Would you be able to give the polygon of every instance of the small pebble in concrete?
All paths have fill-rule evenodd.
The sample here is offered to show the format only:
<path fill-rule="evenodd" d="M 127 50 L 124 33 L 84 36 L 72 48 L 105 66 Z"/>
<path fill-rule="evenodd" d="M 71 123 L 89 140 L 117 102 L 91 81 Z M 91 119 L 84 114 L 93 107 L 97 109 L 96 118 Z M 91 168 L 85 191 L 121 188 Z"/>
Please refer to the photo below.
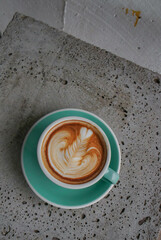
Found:
<path fill-rule="evenodd" d="M 9 233 L 11 229 L 10 226 L 7 226 L 3 228 L 2 232 L 1 232 L 3 236 L 5 236 Z"/>
<path fill-rule="evenodd" d="M 160 84 L 160 79 L 159 78 L 155 78 L 154 81 L 155 83 Z"/>
<path fill-rule="evenodd" d="M 60 79 L 60 81 L 63 85 L 67 85 L 68 83 L 68 81 L 63 79 Z"/>
<path fill-rule="evenodd" d="M 120 213 L 121 215 L 125 210 L 125 208 L 123 208 Z"/>
<path fill-rule="evenodd" d="M 149 216 L 145 217 L 137 223 L 140 225 L 141 225 L 147 221 L 149 220 L 150 222 L 151 218 L 152 217 Z"/>
<path fill-rule="evenodd" d="M 86 215 L 84 214 L 82 214 L 81 219 L 87 218 L 86 217 Z"/>

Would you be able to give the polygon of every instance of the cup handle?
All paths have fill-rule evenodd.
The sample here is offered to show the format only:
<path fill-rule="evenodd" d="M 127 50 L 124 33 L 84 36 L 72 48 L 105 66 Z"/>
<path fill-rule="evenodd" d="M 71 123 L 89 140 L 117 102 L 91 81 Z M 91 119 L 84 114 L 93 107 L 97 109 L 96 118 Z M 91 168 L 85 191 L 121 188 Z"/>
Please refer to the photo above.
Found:
<path fill-rule="evenodd" d="M 110 168 L 109 167 L 106 173 L 105 173 L 102 179 L 104 181 L 109 183 L 109 180 L 112 184 L 116 184 L 119 179 L 119 174 Z"/>

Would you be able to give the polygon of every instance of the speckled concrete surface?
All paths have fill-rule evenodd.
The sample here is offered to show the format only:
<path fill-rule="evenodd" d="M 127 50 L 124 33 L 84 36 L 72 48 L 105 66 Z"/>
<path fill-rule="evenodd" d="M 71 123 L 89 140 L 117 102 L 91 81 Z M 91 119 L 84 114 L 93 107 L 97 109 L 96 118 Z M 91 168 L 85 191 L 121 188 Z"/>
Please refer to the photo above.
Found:
<path fill-rule="evenodd" d="M 155 240 L 159 231 L 159 215 L 161 210 L 159 198 L 160 190 L 159 178 L 160 170 L 160 160 L 161 108 L 160 104 L 161 90 L 160 84 L 161 76 L 115 56 L 105 51 L 78 40 L 30 18 L 17 14 L 9 25 L 0 41 L 0 99 L 1 103 L 0 114 L 1 137 L 0 142 L 0 161 L 1 171 L 0 176 L 1 192 L 0 239 L 12 239 L 41 240 L 45 239 L 56 240 L 76 239 L 123 240 L 133 240 L 138 239 Z M 104 199 L 90 207 L 77 210 L 67 210 L 59 209 L 49 205 L 38 198 L 29 188 L 23 177 L 20 164 L 20 153 L 23 140 L 28 130 L 40 117 L 54 110 L 67 107 L 80 108 L 93 112 L 102 118 L 111 126 L 119 140 L 122 152 L 122 161 L 120 181 Z"/>

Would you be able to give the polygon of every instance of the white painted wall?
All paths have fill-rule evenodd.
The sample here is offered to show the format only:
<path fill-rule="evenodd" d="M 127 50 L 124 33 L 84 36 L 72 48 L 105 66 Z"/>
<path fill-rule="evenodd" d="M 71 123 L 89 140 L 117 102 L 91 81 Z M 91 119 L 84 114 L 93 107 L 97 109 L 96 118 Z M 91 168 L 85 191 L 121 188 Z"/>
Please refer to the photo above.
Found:
<path fill-rule="evenodd" d="M 118 1 L 110 0 L 41 0 L 0 0 L 0 30 L 3 32 L 16 11 L 25 14 L 59 29 L 60 29 L 85 41 L 93 44 L 109 51 L 117 55 L 134 62 L 139 65 L 150 69 L 157 72 L 161 73 L 161 19 L 160 15 L 161 7 L 161 0 L 116 0 Z M 135 20 L 135 16 L 132 16 L 132 12 L 130 9 L 128 14 L 125 14 L 125 8 L 141 11 L 141 16 L 136 27 L 134 27 Z"/>
<path fill-rule="evenodd" d="M 0 31 L 3 33 L 8 24 L 11 20 L 15 12 L 18 12 L 34 18 L 37 20 L 43 21 L 49 25 L 58 29 L 62 29 L 63 28 L 64 8 L 65 4 L 64 0 L 0 0 Z"/>

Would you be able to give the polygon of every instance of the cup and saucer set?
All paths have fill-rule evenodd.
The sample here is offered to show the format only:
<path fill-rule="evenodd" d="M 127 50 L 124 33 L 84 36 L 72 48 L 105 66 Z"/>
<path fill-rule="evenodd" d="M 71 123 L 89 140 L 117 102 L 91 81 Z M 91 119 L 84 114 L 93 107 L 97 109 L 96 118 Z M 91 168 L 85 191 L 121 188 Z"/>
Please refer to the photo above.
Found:
<path fill-rule="evenodd" d="M 94 114 L 80 109 L 62 109 L 48 114 L 43 117 L 32 126 L 25 139 L 22 147 L 21 156 L 21 163 L 24 176 L 29 186 L 37 196 L 46 202 L 54 206 L 66 209 L 76 209 L 89 206 L 97 202 L 106 196 L 112 188 L 117 182 L 119 178 L 121 159 L 121 154 L 118 141 L 112 129 L 100 118 Z M 71 183 L 61 181 L 58 177 L 54 177 L 47 169 L 48 165 L 44 163 L 41 154 L 42 145 L 47 134 L 53 127 L 65 121 L 70 121 L 83 121 L 99 130 L 103 138 L 108 150 L 105 163 L 99 173 L 93 178 L 78 184 L 69 184 Z"/>

